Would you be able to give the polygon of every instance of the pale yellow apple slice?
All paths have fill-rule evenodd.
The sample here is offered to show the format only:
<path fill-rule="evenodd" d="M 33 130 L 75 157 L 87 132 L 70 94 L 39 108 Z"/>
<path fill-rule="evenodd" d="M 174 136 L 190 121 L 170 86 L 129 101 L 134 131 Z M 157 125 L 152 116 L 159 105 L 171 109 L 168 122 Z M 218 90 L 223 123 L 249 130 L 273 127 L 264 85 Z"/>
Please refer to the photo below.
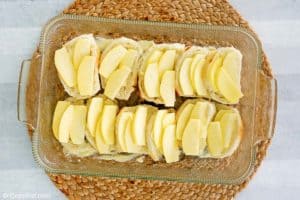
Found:
<path fill-rule="evenodd" d="M 163 128 L 167 127 L 169 125 L 174 124 L 176 123 L 176 119 L 175 114 L 174 112 L 169 112 L 171 113 L 166 113 L 163 118 L 162 125 Z"/>
<path fill-rule="evenodd" d="M 124 139 L 126 146 L 126 152 L 131 153 L 142 153 L 142 149 L 141 146 L 136 145 L 134 142 L 132 135 L 133 135 L 132 132 L 132 118 L 128 118 L 126 125 L 126 127 L 124 135 Z"/>
<path fill-rule="evenodd" d="M 239 127 L 238 117 L 237 113 L 225 113 L 222 117 L 220 121 L 220 122 L 222 133 L 224 145 L 224 148 L 227 149 L 230 147 L 230 143 L 231 143 L 233 135 L 235 135 L 236 132 L 238 132 L 238 125 Z"/>
<path fill-rule="evenodd" d="M 160 85 L 160 95 L 163 100 L 165 106 L 169 107 L 173 107 L 175 103 L 175 71 L 168 70 L 163 73 L 162 79 Z"/>
<path fill-rule="evenodd" d="M 85 56 L 82 60 L 78 68 L 77 78 L 78 88 L 80 95 L 93 95 L 94 77 L 94 73 L 96 61 L 96 56 Z"/>
<path fill-rule="evenodd" d="M 159 161 L 162 157 L 162 155 L 154 143 L 153 135 L 155 116 L 157 111 L 153 112 L 155 111 L 151 112 L 149 109 L 150 113 L 149 113 L 151 116 L 147 124 L 146 131 L 146 144 L 148 155 L 155 161 Z"/>
<path fill-rule="evenodd" d="M 116 105 L 104 105 L 103 110 L 101 117 L 101 131 L 104 142 L 109 145 L 114 145 L 115 143 L 115 121 L 118 110 L 118 106 Z"/>
<path fill-rule="evenodd" d="M 127 49 L 121 45 L 119 45 L 115 47 L 108 52 L 103 59 L 100 65 L 99 71 L 100 75 L 104 77 L 104 78 L 108 78 L 113 71 L 118 67 L 122 59 L 123 59 L 127 52 Z"/>
<path fill-rule="evenodd" d="M 163 53 L 163 52 L 159 50 L 155 50 L 150 56 L 147 61 L 148 64 L 154 63 L 158 63 Z"/>
<path fill-rule="evenodd" d="M 185 108 L 183 108 L 178 111 L 177 110 L 176 117 L 177 122 L 176 131 L 176 136 L 177 140 L 181 140 L 182 139 L 182 135 L 187 123 L 190 118 L 191 113 L 194 106 L 193 104 L 188 104 L 183 107 Z"/>
<path fill-rule="evenodd" d="M 201 135 L 199 139 L 199 155 L 202 155 L 204 151 L 207 146 L 207 126 L 201 126 L 200 131 L 200 135 Z"/>
<path fill-rule="evenodd" d="M 91 43 L 89 39 L 85 38 L 80 38 L 76 41 L 73 53 L 73 63 L 75 70 L 77 70 L 80 64 L 82 59 L 86 56 L 89 56 L 91 53 Z"/>
<path fill-rule="evenodd" d="M 214 121 L 220 121 L 224 114 L 228 113 L 232 113 L 235 111 L 223 109 L 221 110 L 219 110 L 214 119 Z"/>
<path fill-rule="evenodd" d="M 164 117 L 167 113 L 167 110 L 160 110 L 158 111 L 157 112 L 154 120 L 153 131 L 153 137 L 154 143 L 159 150 L 161 148 L 162 132 L 163 131 L 162 122 Z"/>
<path fill-rule="evenodd" d="M 233 50 L 229 52 L 228 52 L 225 58 L 224 59 L 222 67 L 223 67 L 225 71 L 229 74 L 232 79 L 236 84 L 236 85 L 240 85 L 240 77 L 242 61 L 242 56 L 237 50 Z"/>
<path fill-rule="evenodd" d="M 219 68 L 220 69 L 221 67 L 223 62 L 223 58 L 221 54 L 220 53 L 216 53 L 213 59 L 209 65 L 206 72 L 207 79 L 210 86 L 213 91 L 216 92 L 218 91 L 218 88 L 216 82 L 217 82 L 216 77 Z"/>
<path fill-rule="evenodd" d="M 122 152 L 127 152 L 127 149 L 125 141 L 125 134 L 128 121 L 132 118 L 133 118 L 133 113 L 131 112 L 120 112 L 118 119 L 116 123 L 116 134 L 117 142 L 120 147 Z"/>
<path fill-rule="evenodd" d="M 208 95 L 207 90 L 204 83 L 203 74 L 203 69 L 205 65 L 205 60 L 203 57 L 196 65 L 192 75 L 192 79 L 191 79 L 193 84 L 193 88 L 194 88 L 196 94 L 200 96 L 206 96 Z"/>
<path fill-rule="evenodd" d="M 199 155 L 200 151 L 200 145 L 201 129 L 202 123 L 200 119 L 190 119 L 187 124 L 184 130 L 182 137 L 182 146 L 183 152 L 187 155 Z"/>
<path fill-rule="evenodd" d="M 193 111 L 192 109 L 191 115 L 190 117 L 195 119 L 199 119 L 202 121 L 203 125 L 207 126 L 208 124 L 212 119 L 215 114 L 216 110 L 216 108 L 214 104 L 209 102 L 203 101 L 198 101 L 194 106 Z"/>
<path fill-rule="evenodd" d="M 173 112 L 169 112 L 171 113 L 166 113 L 163 118 L 162 125 L 162 130 L 163 132 L 165 128 L 170 125 L 176 125 L 176 120 L 175 113 Z M 162 144 L 161 146 L 161 141 L 159 142 L 160 146 L 159 144 L 158 148 L 161 153 L 163 153 Z M 160 140 L 162 140 L 162 135 L 160 136 L 161 138 Z"/>
<path fill-rule="evenodd" d="M 127 53 L 125 55 L 121 61 L 119 65 L 120 68 L 129 68 L 131 69 L 133 67 L 134 63 L 135 62 L 138 55 L 138 52 L 136 50 L 132 49 L 128 49 Z"/>
<path fill-rule="evenodd" d="M 93 137 L 95 137 L 96 131 L 97 122 L 100 118 L 104 103 L 104 101 L 102 97 L 95 97 L 91 99 L 88 104 L 89 105 L 88 107 L 87 124 L 88 129 L 90 133 Z"/>
<path fill-rule="evenodd" d="M 101 119 L 102 117 L 101 116 L 97 123 L 96 133 L 95 137 L 95 141 L 97 149 L 100 154 L 109 154 L 111 153 L 111 149 L 110 145 L 106 144 L 103 139 L 103 135 L 101 129 L 102 119 Z"/>
<path fill-rule="evenodd" d="M 55 60 L 55 65 L 57 69 L 60 76 L 66 84 L 66 85 L 70 87 L 74 87 L 75 85 L 76 80 L 75 79 L 75 70 L 74 70 L 72 62 L 67 50 L 66 47 L 62 47 L 61 49 L 55 51 L 54 62 Z"/>
<path fill-rule="evenodd" d="M 162 74 L 163 74 L 164 71 L 168 70 L 172 70 L 174 69 L 174 65 L 176 56 L 176 50 L 166 50 L 162 55 L 160 58 L 158 65 L 159 73 Z"/>
<path fill-rule="evenodd" d="M 144 85 L 145 91 L 148 97 L 152 98 L 160 96 L 159 95 L 159 76 L 158 67 L 157 63 L 152 63 L 147 66 L 144 77 Z"/>
<path fill-rule="evenodd" d="M 146 129 L 147 119 L 148 108 L 145 106 L 144 106 L 141 105 L 136 107 L 136 110 L 133 118 L 132 125 L 133 130 L 132 131 L 133 135 L 134 143 L 138 145 L 144 146 L 146 143 L 145 137 L 146 133 Z"/>
<path fill-rule="evenodd" d="M 234 104 L 238 102 L 241 97 L 243 97 L 243 92 L 242 94 L 241 90 L 238 85 L 235 84 L 235 83 L 230 77 L 226 71 L 222 68 L 220 68 L 218 73 L 217 76 L 217 83 L 218 89 L 221 95 L 223 95 L 227 101 Z"/>
<path fill-rule="evenodd" d="M 167 163 L 170 163 L 179 161 L 180 152 L 178 146 L 176 139 L 175 132 L 176 129 L 174 124 L 167 126 L 164 130 L 162 140 L 162 144 L 163 154 Z"/>
<path fill-rule="evenodd" d="M 85 137 L 86 125 L 86 121 L 87 107 L 84 105 L 74 105 L 73 115 L 72 119 L 73 119 L 70 130 L 70 137 L 73 144 L 80 144 L 84 143 Z"/>
<path fill-rule="evenodd" d="M 179 81 L 180 87 L 182 91 L 183 95 L 193 95 L 193 89 L 189 74 L 190 66 L 191 66 L 192 58 L 185 58 L 180 69 L 179 74 Z"/>
<path fill-rule="evenodd" d="M 108 79 L 105 87 L 104 94 L 105 95 L 111 99 L 115 99 L 115 98 L 123 85 L 124 86 L 129 75 L 131 71 L 131 69 L 127 67 L 123 67 L 112 72 Z"/>
<path fill-rule="evenodd" d="M 189 71 L 190 80 L 193 80 L 194 78 L 194 74 L 196 67 L 197 66 L 199 62 L 203 60 L 203 55 L 201 54 L 197 54 L 193 56 L 192 59 L 191 65 Z"/>
<path fill-rule="evenodd" d="M 63 143 L 67 143 L 69 142 L 70 134 L 70 129 L 72 125 L 73 118 L 74 106 L 70 104 L 63 114 L 60 121 L 59 125 L 58 134 L 59 142 Z"/>
<path fill-rule="evenodd" d="M 208 150 L 211 155 L 216 157 L 221 156 L 223 149 L 224 146 L 223 141 L 222 133 L 220 123 L 218 122 L 210 122 L 208 126 L 207 132 L 207 140 Z"/>
<path fill-rule="evenodd" d="M 56 139 L 59 139 L 59 135 L 58 133 L 59 131 L 59 127 L 63 113 L 64 113 L 70 104 L 70 102 L 68 101 L 58 101 L 56 105 L 55 111 L 54 112 L 52 124 L 52 128 L 54 135 Z"/>

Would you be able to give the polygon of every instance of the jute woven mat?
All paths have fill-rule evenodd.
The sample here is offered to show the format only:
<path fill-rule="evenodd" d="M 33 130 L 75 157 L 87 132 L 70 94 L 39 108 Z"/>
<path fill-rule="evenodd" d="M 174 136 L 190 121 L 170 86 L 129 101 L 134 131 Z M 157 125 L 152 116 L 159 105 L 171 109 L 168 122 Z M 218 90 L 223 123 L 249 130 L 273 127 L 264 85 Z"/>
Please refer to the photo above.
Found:
<path fill-rule="evenodd" d="M 163 181 L 124 179 L 119 179 L 96 177 L 87 177 L 76 175 L 69 175 L 47 174 L 58 188 L 70 199 L 164 199 L 233 199 L 237 193 L 247 186 L 265 156 L 270 140 L 264 140 L 256 146 L 257 150 L 255 169 L 251 176 L 241 184 L 233 185 L 183 183 Z M 240 26 L 252 31 L 248 24 L 230 4 L 225 0 L 126 0 L 77 0 L 70 6 L 64 10 L 64 14 L 71 14 L 97 16 L 112 18 L 133 19 L 160 21 L 166 21 L 192 23 L 203 23 L 219 25 L 231 25 Z M 40 56 L 39 52 L 35 52 L 32 57 L 32 61 L 27 89 L 26 108 L 28 121 L 35 125 L 36 117 L 35 103 L 36 99 L 32 98 L 37 92 L 39 88 L 37 83 L 40 63 Z M 265 55 L 263 57 L 263 73 L 270 77 L 273 77 L 270 66 Z M 28 130 L 30 137 L 32 134 L 32 130 L 28 126 Z"/>

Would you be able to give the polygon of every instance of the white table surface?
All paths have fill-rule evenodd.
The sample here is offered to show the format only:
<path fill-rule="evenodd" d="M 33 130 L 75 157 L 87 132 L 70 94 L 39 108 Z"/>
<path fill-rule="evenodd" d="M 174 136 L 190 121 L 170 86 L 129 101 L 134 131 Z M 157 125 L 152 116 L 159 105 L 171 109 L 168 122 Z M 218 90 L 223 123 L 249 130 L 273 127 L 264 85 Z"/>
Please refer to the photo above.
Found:
<path fill-rule="evenodd" d="M 231 0 L 232 3 L 250 23 L 259 35 L 271 63 L 278 82 L 279 90 L 277 122 L 275 136 L 270 147 L 266 158 L 263 162 L 257 173 L 246 189 L 238 195 L 237 199 L 246 200 L 257 199 L 299 199 L 300 191 L 300 112 L 299 102 L 300 96 L 300 66 L 299 62 L 300 52 L 300 0 L 266 0 L 262 1 L 244 0 Z M 23 199 L 35 199 L 38 195 L 42 199 L 64 199 L 64 195 L 58 190 L 54 186 L 45 174 L 43 170 L 38 167 L 34 161 L 31 152 L 31 145 L 24 126 L 16 120 L 16 99 L 18 75 L 21 61 L 30 57 L 37 45 L 41 29 L 48 19 L 56 15 L 73 0 L 0 0 L 0 108 L 1 115 L 0 120 L 0 149 L 0 199 L 7 197 Z"/>

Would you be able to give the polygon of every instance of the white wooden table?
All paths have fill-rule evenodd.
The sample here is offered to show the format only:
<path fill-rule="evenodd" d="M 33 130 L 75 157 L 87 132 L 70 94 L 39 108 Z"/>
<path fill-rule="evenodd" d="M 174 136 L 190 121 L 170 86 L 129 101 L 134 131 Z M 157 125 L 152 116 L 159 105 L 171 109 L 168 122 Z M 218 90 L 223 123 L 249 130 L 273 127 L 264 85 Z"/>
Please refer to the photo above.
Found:
<path fill-rule="evenodd" d="M 249 185 L 242 193 L 238 195 L 237 199 L 284 199 L 295 200 L 300 198 L 300 109 L 300 64 L 299 59 L 300 55 L 300 0 L 267 0 L 263 1 L 243 0 L 231 0 L 232 3 L 250 23 L 259 35 L 264 44 L 264 48 L 270 60 L 279 85 L 278 110 L 276 132 L 267 156 L 259 170 Z M 41 29 L 48 19 L 56 15 L 73 0 L 0 0 L 0 113 L 0 142 L 1 146 L 0 159 L 0 199 L 37 199 L 64 199 L 64 195 L 57 190 L 42 170 L 35 164 L 31 152 L 31 145 L 24 126 L 17 122 L 16 115 L 16 99 L 18 75 L 21 61 L 30 57 L 37 45 Z"/>

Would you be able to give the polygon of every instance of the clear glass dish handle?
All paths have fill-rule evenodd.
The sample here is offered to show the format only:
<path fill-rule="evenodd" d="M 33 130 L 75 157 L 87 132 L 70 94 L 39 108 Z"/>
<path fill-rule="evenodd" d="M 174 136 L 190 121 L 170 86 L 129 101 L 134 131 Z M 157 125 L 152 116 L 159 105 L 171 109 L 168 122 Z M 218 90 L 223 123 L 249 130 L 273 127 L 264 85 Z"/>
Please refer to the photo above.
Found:
<path fill-rule="evenodd" d="M 277 80 L 274 78 L 269 78 L 271 77 L 265 75 L 261 70 L 258 75 L 258 81 L 256 98 L 256 113 L 260 113 L 255 115 L 255 131 L 256 133 L 255 144 L 259 143 L 261 141 L 265 140 L 270 139 L 273 137 L 275 128 L 276 121 L 277 105 Z"/>
<path fill-rule="evenodd" d="M 27 60 L 23 60 L 20 71 L 19 76 L 18 88 L 17 101 L 17 117 L 19 121 L 34 129 L 32 125 L 27 121 L 26 112 L 26 90 L 28 81 L 29 71 L 30 73 L 31 60 L 29 59 Z"/>

